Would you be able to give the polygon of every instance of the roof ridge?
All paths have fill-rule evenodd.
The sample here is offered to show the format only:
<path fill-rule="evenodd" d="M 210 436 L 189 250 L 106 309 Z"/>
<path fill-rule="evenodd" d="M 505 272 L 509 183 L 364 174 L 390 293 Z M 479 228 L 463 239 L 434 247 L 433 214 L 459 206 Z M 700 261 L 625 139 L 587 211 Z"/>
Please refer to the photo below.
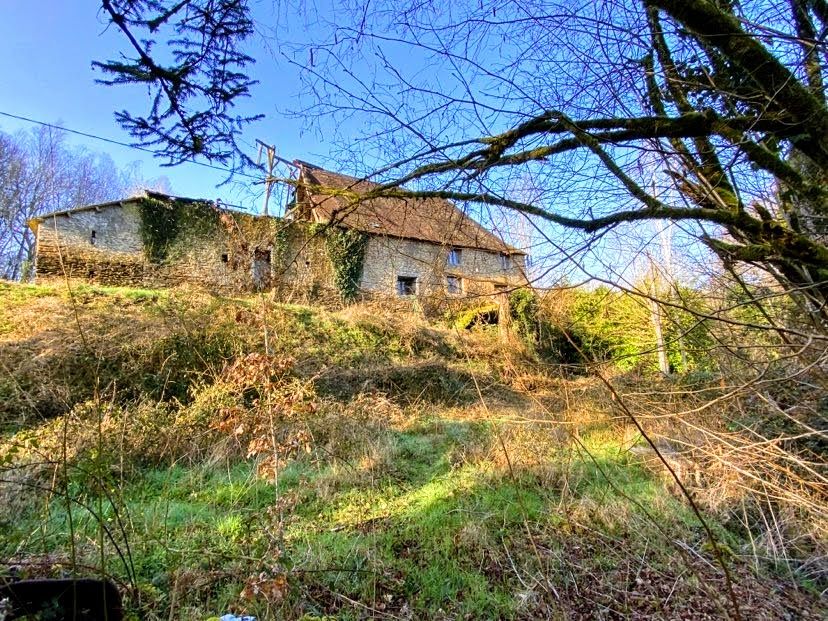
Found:
<path fill-rule="evenodd" d="M 451 201 L 447 199 L 436 197 L 405 197 L 381 196 L 355 202 L 344 196 L 309 190 L 308 195 L 315 218 L 330 221 L 336 217 L 343 226 L 376 235 L 383 235 L 453 246 L 479 249 L 510 254 L 526 254 L 510 245 Z M 361 186 L 380 187 L 378 182 L 328 170 L 314 165 L 303 167 L 301 160 L 296 160 L 300 168 L 300 178 L 322 187 L 329 186 L 336 189 L 353 189 L 359 195 Z"/>

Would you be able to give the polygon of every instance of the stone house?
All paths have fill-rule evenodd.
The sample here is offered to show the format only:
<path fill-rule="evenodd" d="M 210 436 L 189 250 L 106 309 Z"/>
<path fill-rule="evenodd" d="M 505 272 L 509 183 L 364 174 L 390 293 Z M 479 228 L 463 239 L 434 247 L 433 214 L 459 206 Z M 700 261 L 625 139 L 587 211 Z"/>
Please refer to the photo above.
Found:
<path fill-rule="evenodd" d="M 484 296 L 527 284 L 524 253 L 508 245 L 449 202 L 441 199 L 359 198 L 376 185 L 297 161 L 298 177 L 293 198 L 283 218 L 253 215 L 224 208 L 208 201 L 173 197 L 149 191 L 142 196 L 43 215 L 29 222 L 37 237 L 35 269 L 37 279 L 71 278 L 116 285 L 160 287 L 189 283 L 224 292 L 272 289 L 283 300 L 334 302 L 343 298 L 372 297 L 449 302 Z"/>
<path fill-rule="evenodd" d="M 51 213 L 31 220 L 28 224 L 36 234 L 35 273 L 38 280 L 72 278 L 103 284 L 145 287 L 167 287 L 182 284 L 196 284 L 219 291 L 233 291 L 268 286 L 269 257 L 264 256 L 271 244 L 278 223 L 267 218 L 229 211 L 206 201 L 174 197 L 154 192 L 146 192 L 143 196 Z"/>
<path fill-rule="evenodd" d="M 298 160 L 299 174 L 295 199 L 286 214 L 293 221 L 338 226 L 366 234 L 367 242 L 359 288 L 362 293 L 401 297 L 413 296 L 451 299 L 487 295 L 528 284 L 525 269 L 525 253 L 507 244 L 447 200 L 434 198 L 410 199 L 383 197 L 355 201 L 353 196 L 365 196 L 376 184 L 325 170 Z"/>

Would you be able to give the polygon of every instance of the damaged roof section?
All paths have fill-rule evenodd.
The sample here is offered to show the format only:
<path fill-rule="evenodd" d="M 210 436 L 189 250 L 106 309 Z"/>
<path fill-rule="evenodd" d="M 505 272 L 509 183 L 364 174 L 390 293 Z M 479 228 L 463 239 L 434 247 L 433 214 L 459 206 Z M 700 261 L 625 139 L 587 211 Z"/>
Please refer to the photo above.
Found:
<path fill-rule="evenodd" d="M 36 231 L 37 225 L 51 218 L 62 216 L 67 216 L 88 211 L 99 211 L 109 207 L 122 206 L 140 201 L 141 199 L 148 198 L 165 202 L 186 204 L 203 203 L 213 203 L 208 199 L 199 199 L 175 196 L 149 190 L 143 190 L 141 194 L 122 199 L 87 205 L 80 206 L 62 210 L 50 212 L 30 218 L 27 222 L 28 226 L 34 231 Z M 226 211 L 226 208 L 216 205 L 221 209 Z"/>
<path fill-rule="evenodd" d="M 345 227 L 373 234 L 429 242 L 444 246 L 474 248 L 512 255 L 522 255 L 526 253 L 509 245 L 481 225 L 448 200 L 437 198 L 414 198 L 380 197 L 354 201 L 352 195 L 365 194 L 378 188 L 379 184 L 338 173 L 331 172 L 305 162 L 295 161 L 300 171 L 298 203 L 297 208 L 310 210 L 303 215 L 318 222 L 334 222 Z M 341 194 L 330 194 L 329 190 L 344 190 Z"/>

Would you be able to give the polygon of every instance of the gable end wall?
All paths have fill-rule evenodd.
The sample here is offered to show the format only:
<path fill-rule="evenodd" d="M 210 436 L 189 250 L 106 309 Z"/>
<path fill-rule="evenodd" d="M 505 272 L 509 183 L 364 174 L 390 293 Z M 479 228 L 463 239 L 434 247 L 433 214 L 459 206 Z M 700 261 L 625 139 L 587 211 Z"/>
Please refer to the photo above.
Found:
<path fill-rule="evenodd" d="M 418 294 L 422 296 L 451 299 L 463 296 L 448 295 L 446 278 L 448 274 L 461 277 L 463 285 L 463 295 L 491 295 L 494 291 L 495 283 L 516 286 L 526 285 L 523 254 L 511 256 L 510 269 L 502 269 L 499 253 L 470 248 L 462 248 L 460 266 L 447 266 L 449 247 L 421 241 L 380 236 L 371 236 L 367 248 L 360 288 L 367 293 L 396 295 L 397 276 L 417 277 L 418 283 Z"/>

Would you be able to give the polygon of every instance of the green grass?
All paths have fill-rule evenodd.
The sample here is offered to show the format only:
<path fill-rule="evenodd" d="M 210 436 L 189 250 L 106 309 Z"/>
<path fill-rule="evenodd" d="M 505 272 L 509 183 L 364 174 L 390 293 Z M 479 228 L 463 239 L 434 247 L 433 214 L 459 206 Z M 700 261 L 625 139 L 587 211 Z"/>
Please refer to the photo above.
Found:
<path fill-rule="evenodd" d="M 38 284 L 16 283 L 5 281 L 0 281 L 0 298 L 9 303 L 24 303 L 38 298 L 51 297 L 68 297 L 70 293 L 81 296 L 94 296 L 134 301 L 157 301 L 168 297 L 168 291 L 162 290 L 128 287 L 107 286 L 81 283 L 73 283 L 68 287 L 63 283 Z"/>
<path fill-rule="evenodd" d="M 538 562 L 526 539 L 527 531 L 557 546 L 563 543 L 556 533 L 565 531 L 574 507 L 562 511 L 560 491 L 527 472 L 511 473 L 492 469 L 490 462 L 452 464 L 453 451 L 473 443 L 491 443 L 494 426 L 424 417 L 406 430 L 391 433 L 385 450 L 391 455 L 390 468 L 369 481 L 341 464 L 305 458 L 294 461 L 280 473 L 278 486 L 257 476 L 253 462 L 148 469 L 118 490 L 121 516 L 124 520 L 138 581 L 154 595 L 154 606 L 163 609 L 175 570 L 200 575 L 227 572 L 199 605 L 204 614 L 223 612 L 236 603 L 245 578 L 274 564 L 291 576 L 292 595 L 281 606 L 320 613 L 327 593 L 363 602 L 404 601 L 422 618 L 443 612 L 475 618 L 512 618 L 518 614 L 519 603 L 514 594 L 523 590 L 517 573 L 502 571 L 510 562 L 525 572 L 537 571 Z M 625 521 L 642 519 L 641 509 L 610 491 L 603 474 L 608 474 L 615 485 L 665 522 L 687 524 L 680 502 L 662 502 L 660 484 L 630 460 L 620 446 L 586 438 L 596 460 L 576 458 L 571 465 L 579 502 Z M 10 525 L 3 554 L 67 549 L 67 513 L 58 499 Z M 77 506 L 73 511 L 75 539 L 82 549 L 99 537 L 99 521 Z M 107 545 L 109 570 L 126 579 L 126 567 Z M 71 492 L 94 508 L 101 502 L 92 490 L 76 487 Z M 617 522 L 594 520 L 610 535 L 621 527 Z M 106 524 L 116 526 L 114 510 L 107 506 L 103 516 Z M 511 549 L 511 562 L 503 554 L 504 547 Z M 281 521 L 274 508 L 284 506 Z M 342 611 L 340 619 L 357 613 Z M 315 604 L 309 592 L 320 598 Z"/>
<path fill-rule="evenodd" d="M 52 296 L 58 294 L 58 289 L 56 286 L 24 284 L 0 280 L 0 296 L 5 301 L 9 303 L 14 302 L 21 302 L 30 300 L 34 298 Z"/>
<path fill-rule="evenodd" d="M 634 561 L 669 576 L 671 588 L 685 574 L 674 541 L 705 553 L 703 531 L 689 507 L 627 449 L 636 441 L 581 378 L 572 383 L 578 393 L 577 423 L 533 422 L 550 414 L 534 407 L 539 399 L 563 407 L 561 394 L 520 392 L 485 352 L 498 350 L 497 336 L 484 333 L 457 336 L 452 331 L 411 321 L 400 329 L 381 318 L 272 303 L 261 297 L 235 299 L 117 288 L 78 286 L 79 318 L 97 357 L 92 367 L 78 344 L 69 304 L 59 287 L 0 284 L 0 334 L 8 321 L 0 358 L 12 374 L 0 375 L 0 415 L 27 407 L 12 382 L 20 382 L 52 418 L 31 418 L 4 432 L 3 443 L 37 438 L 52 459 L 59 455 L 64 422 L 72 449 L 67 483 L 59 471 L 31 479 L 56 493 L 0 485 L 0 502 L 14 502 L 14 510 L 0 513 L 0 559 L 46 559 L 55 572 L 64 571 L 72 548 L 87 574 L 100 567 L 137 590 L 128 605 L 137 619 L 202 619 L 241 609 L 262 619 L 298 619 L 306 615 L 347 620 L 386 615 L 415 618 L 523 619 L 547 616 L 606 578 L 613 594 Z M 293 358 L 292 371 L 267 393 L 261 385 L 235 384 L 225 376 L 228 366 L 264 352 L 265 328 L 271 356 Z M 247 459 L 246 428 L 266 398 L 273 397 L 272 418 L 260 433 L 270 443 L 269 430 L 288 443 L 302 433 L 312 438 L 280 454 L 276 481 L 265 468 L 268 451 Z M 273 597 L 242 598 L 246 585 L 275 576 L 286 578 L 288 584 Z M 746 543 L 709 516 L 718 538 L 736 551 Z M 219 432 L 215 426 L 236 407 L 252 416 Z M 2 477 L 18 478 L 16 454 L 0 469 Z M 103 451 L 96 443 L 98 421 L 106 419 Z M 471 338 L 482 355 L 461 355 Z M 597 398 L 586 416 L 578 408 Z M 21 311 L 43 323 L 20 320 Z"/>

